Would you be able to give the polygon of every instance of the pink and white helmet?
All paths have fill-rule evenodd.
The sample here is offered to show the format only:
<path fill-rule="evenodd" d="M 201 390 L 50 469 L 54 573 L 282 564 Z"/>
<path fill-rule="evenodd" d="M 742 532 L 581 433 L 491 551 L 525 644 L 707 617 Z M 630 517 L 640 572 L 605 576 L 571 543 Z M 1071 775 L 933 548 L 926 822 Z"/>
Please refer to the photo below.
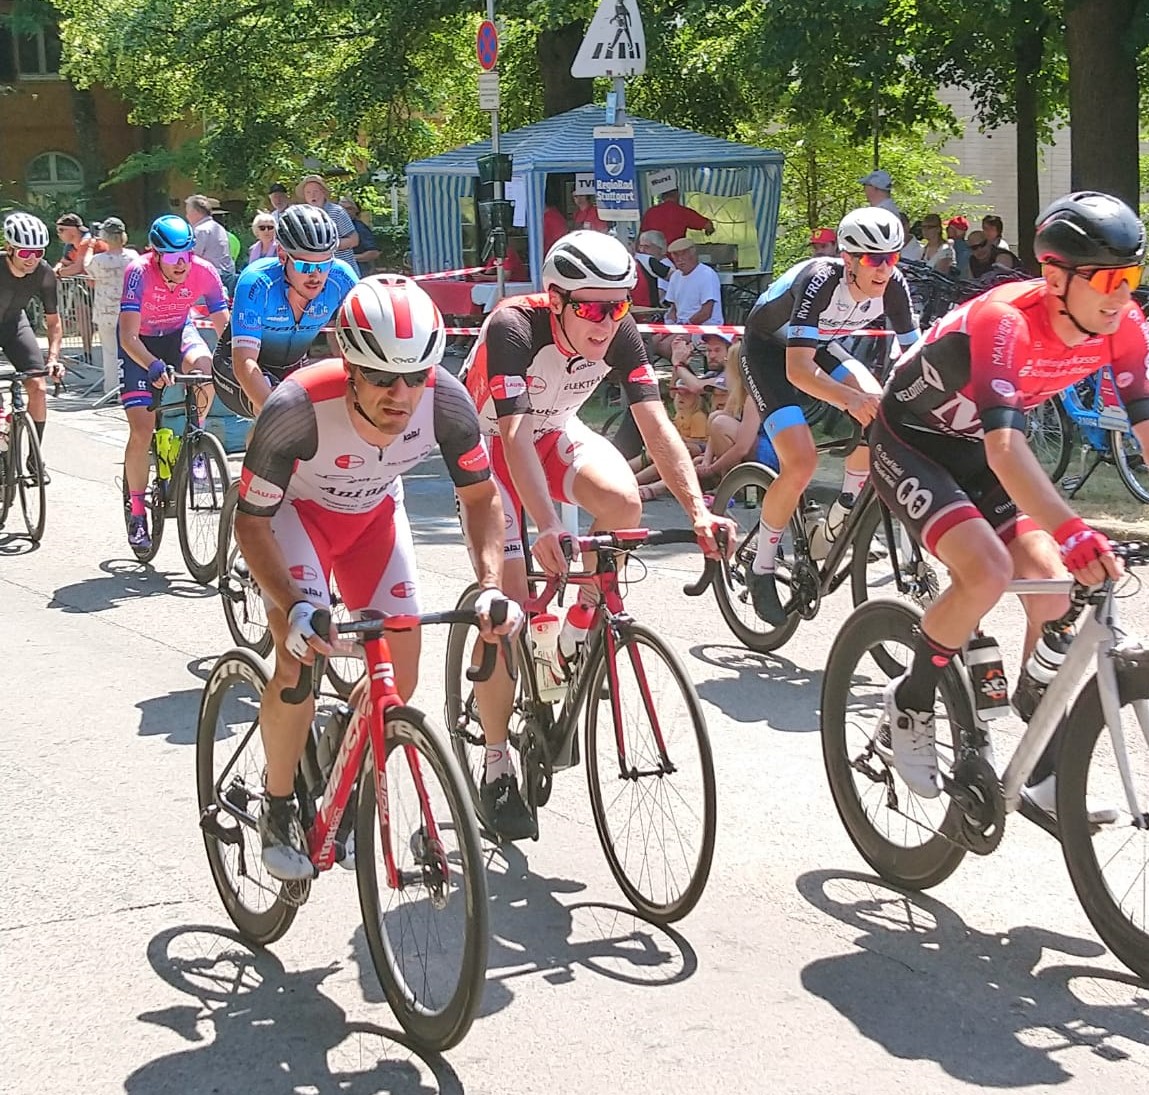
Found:
<path fill-rule="evenodd" d="M 336 341 L 346 361 L 364 368 L 399 373 L 418 372 L 440 363 L 445 352 L 446 336 L 444 320 L 438 308 L 428 294 L 412 280 L 397 274 L 382 274 L 363 278 L 350 290 L 335 318 Z"/>

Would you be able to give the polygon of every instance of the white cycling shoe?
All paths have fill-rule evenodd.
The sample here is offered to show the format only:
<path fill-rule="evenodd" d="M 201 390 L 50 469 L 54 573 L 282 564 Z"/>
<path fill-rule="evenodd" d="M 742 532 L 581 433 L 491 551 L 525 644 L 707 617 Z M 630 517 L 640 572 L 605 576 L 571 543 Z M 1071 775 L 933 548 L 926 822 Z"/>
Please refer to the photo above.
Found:
<path fill-rule="evenodd" d="M 936 798 L 941 790 L 935 744 L 934 713 L 899 709 L 894 698 L 895 692 L 905 678 L 904 674 L 888 683 L 883 693 L 884 715 L 890 734 L 894 766 L 899 775 L 913 793 L 924 798 Z"/>
<path fill-rule="evenodd" d="M 1022 793 L 1031 803 L 1056 819 L 1056 773 L 1035 785 L 1023 787 Z M 1115 807 L 1087 797 L 1088 822 L 1096 826 L 1114 824 L 1119 819 L 1119 810 Z"/>

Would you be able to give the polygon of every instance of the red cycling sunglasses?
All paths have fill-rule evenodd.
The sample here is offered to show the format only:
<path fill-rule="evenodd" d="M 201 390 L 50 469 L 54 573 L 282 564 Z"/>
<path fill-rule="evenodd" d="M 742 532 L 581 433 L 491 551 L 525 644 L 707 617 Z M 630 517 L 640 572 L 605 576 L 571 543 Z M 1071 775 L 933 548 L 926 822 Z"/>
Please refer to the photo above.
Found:
<path fill-rule="evenodd" d="M 565 303 L 569 306 L 576 317 L 594 323 L 600 323 L 609 318 L 615 321 L 620 321 L 630 312 L 631 302 L 629 298 L 619 300 L 597 301 L 574 300 L 569 294 L 565 298 Z"/>
<path fill-rule="evenodd" d="M 870 268 L 879 268 L 887 264 L 893 266 L 898 263 L 901 253 L 896 251 L 887 253 L 863 253 L 856 256 L 861 265 Z"/>
<path fill-rule="evenodd" d="M 21 260 L 42 259 L 45 253 L 45 249 L 41 248 L 14 248 L 14 255 Z"/>
<path fill-rule="evenodd" d="M 1118 268 L 1102 268 L 1091 271 L 1080 269 L 1072 270 L 1073 275 L 1087 280 L 1092 288 L 1105 295 L 1115 292 L 1124 282 L 1131 291 L 1139 287 L 1142 275 L 1142 266 L 1130 266 Z"/>

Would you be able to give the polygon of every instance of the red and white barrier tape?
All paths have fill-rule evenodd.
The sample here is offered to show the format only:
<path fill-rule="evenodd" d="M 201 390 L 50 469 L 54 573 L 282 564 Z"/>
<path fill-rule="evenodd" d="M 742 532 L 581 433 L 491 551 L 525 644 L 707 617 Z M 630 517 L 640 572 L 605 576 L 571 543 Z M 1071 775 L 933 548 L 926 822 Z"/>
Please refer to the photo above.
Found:
<path fill-rule="evenodd" d="M 472 267 L 417 275 L 413 275 L 411 280 L 419 281 L 424 280 L 432 280 L 445 279 L 467 275 L 482 272 L 488 268 L 484 267 Z"/>

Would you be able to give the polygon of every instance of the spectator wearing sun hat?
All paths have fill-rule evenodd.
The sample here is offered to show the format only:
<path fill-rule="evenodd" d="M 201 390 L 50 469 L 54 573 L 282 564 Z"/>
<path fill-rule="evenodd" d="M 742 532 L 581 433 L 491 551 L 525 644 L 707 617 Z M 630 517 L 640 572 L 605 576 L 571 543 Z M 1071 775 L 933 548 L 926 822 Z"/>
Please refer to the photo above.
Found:
<path fill-rule="evenodd" d="M 838 253 L 836 229 L 823 227 L 812 230 L 808 243 L 811 248 L 814 257 L 836 257 Z"/>
<path fill-rule="evenodd" d="M 867 201 L 870 206 L 886 209 L 900 218 L 903 214 L 891 196 L 893 183 L 890 173 L 884 169 L 876 169 L 859 179 L 859 183 L 863 186 Z"/>
<path fill-rule="evenodd" d="M 970 279 L 970 248 L 966 238 L 969 227 L 969 220 L 964 215 L 957 215 L 946 221 L 946 235 L 954 249 L 955 255 L 955 262 L 954 271 L 959 278 Z"/>
<path fill-rule="evenodd" d="M 359 237 L 353 225 L 351 217 L 343 207 L 331 200 L 330 191 L 323 177 L 317 174 L 310 174 L 301 179 L 296 188 L 296 197 L 300 201 L 326 211 L 334 223 L 339 234 L 338 248 L 334 256 L 356 269 L 356 261 L 354 249 L 359 244 Z"/>

